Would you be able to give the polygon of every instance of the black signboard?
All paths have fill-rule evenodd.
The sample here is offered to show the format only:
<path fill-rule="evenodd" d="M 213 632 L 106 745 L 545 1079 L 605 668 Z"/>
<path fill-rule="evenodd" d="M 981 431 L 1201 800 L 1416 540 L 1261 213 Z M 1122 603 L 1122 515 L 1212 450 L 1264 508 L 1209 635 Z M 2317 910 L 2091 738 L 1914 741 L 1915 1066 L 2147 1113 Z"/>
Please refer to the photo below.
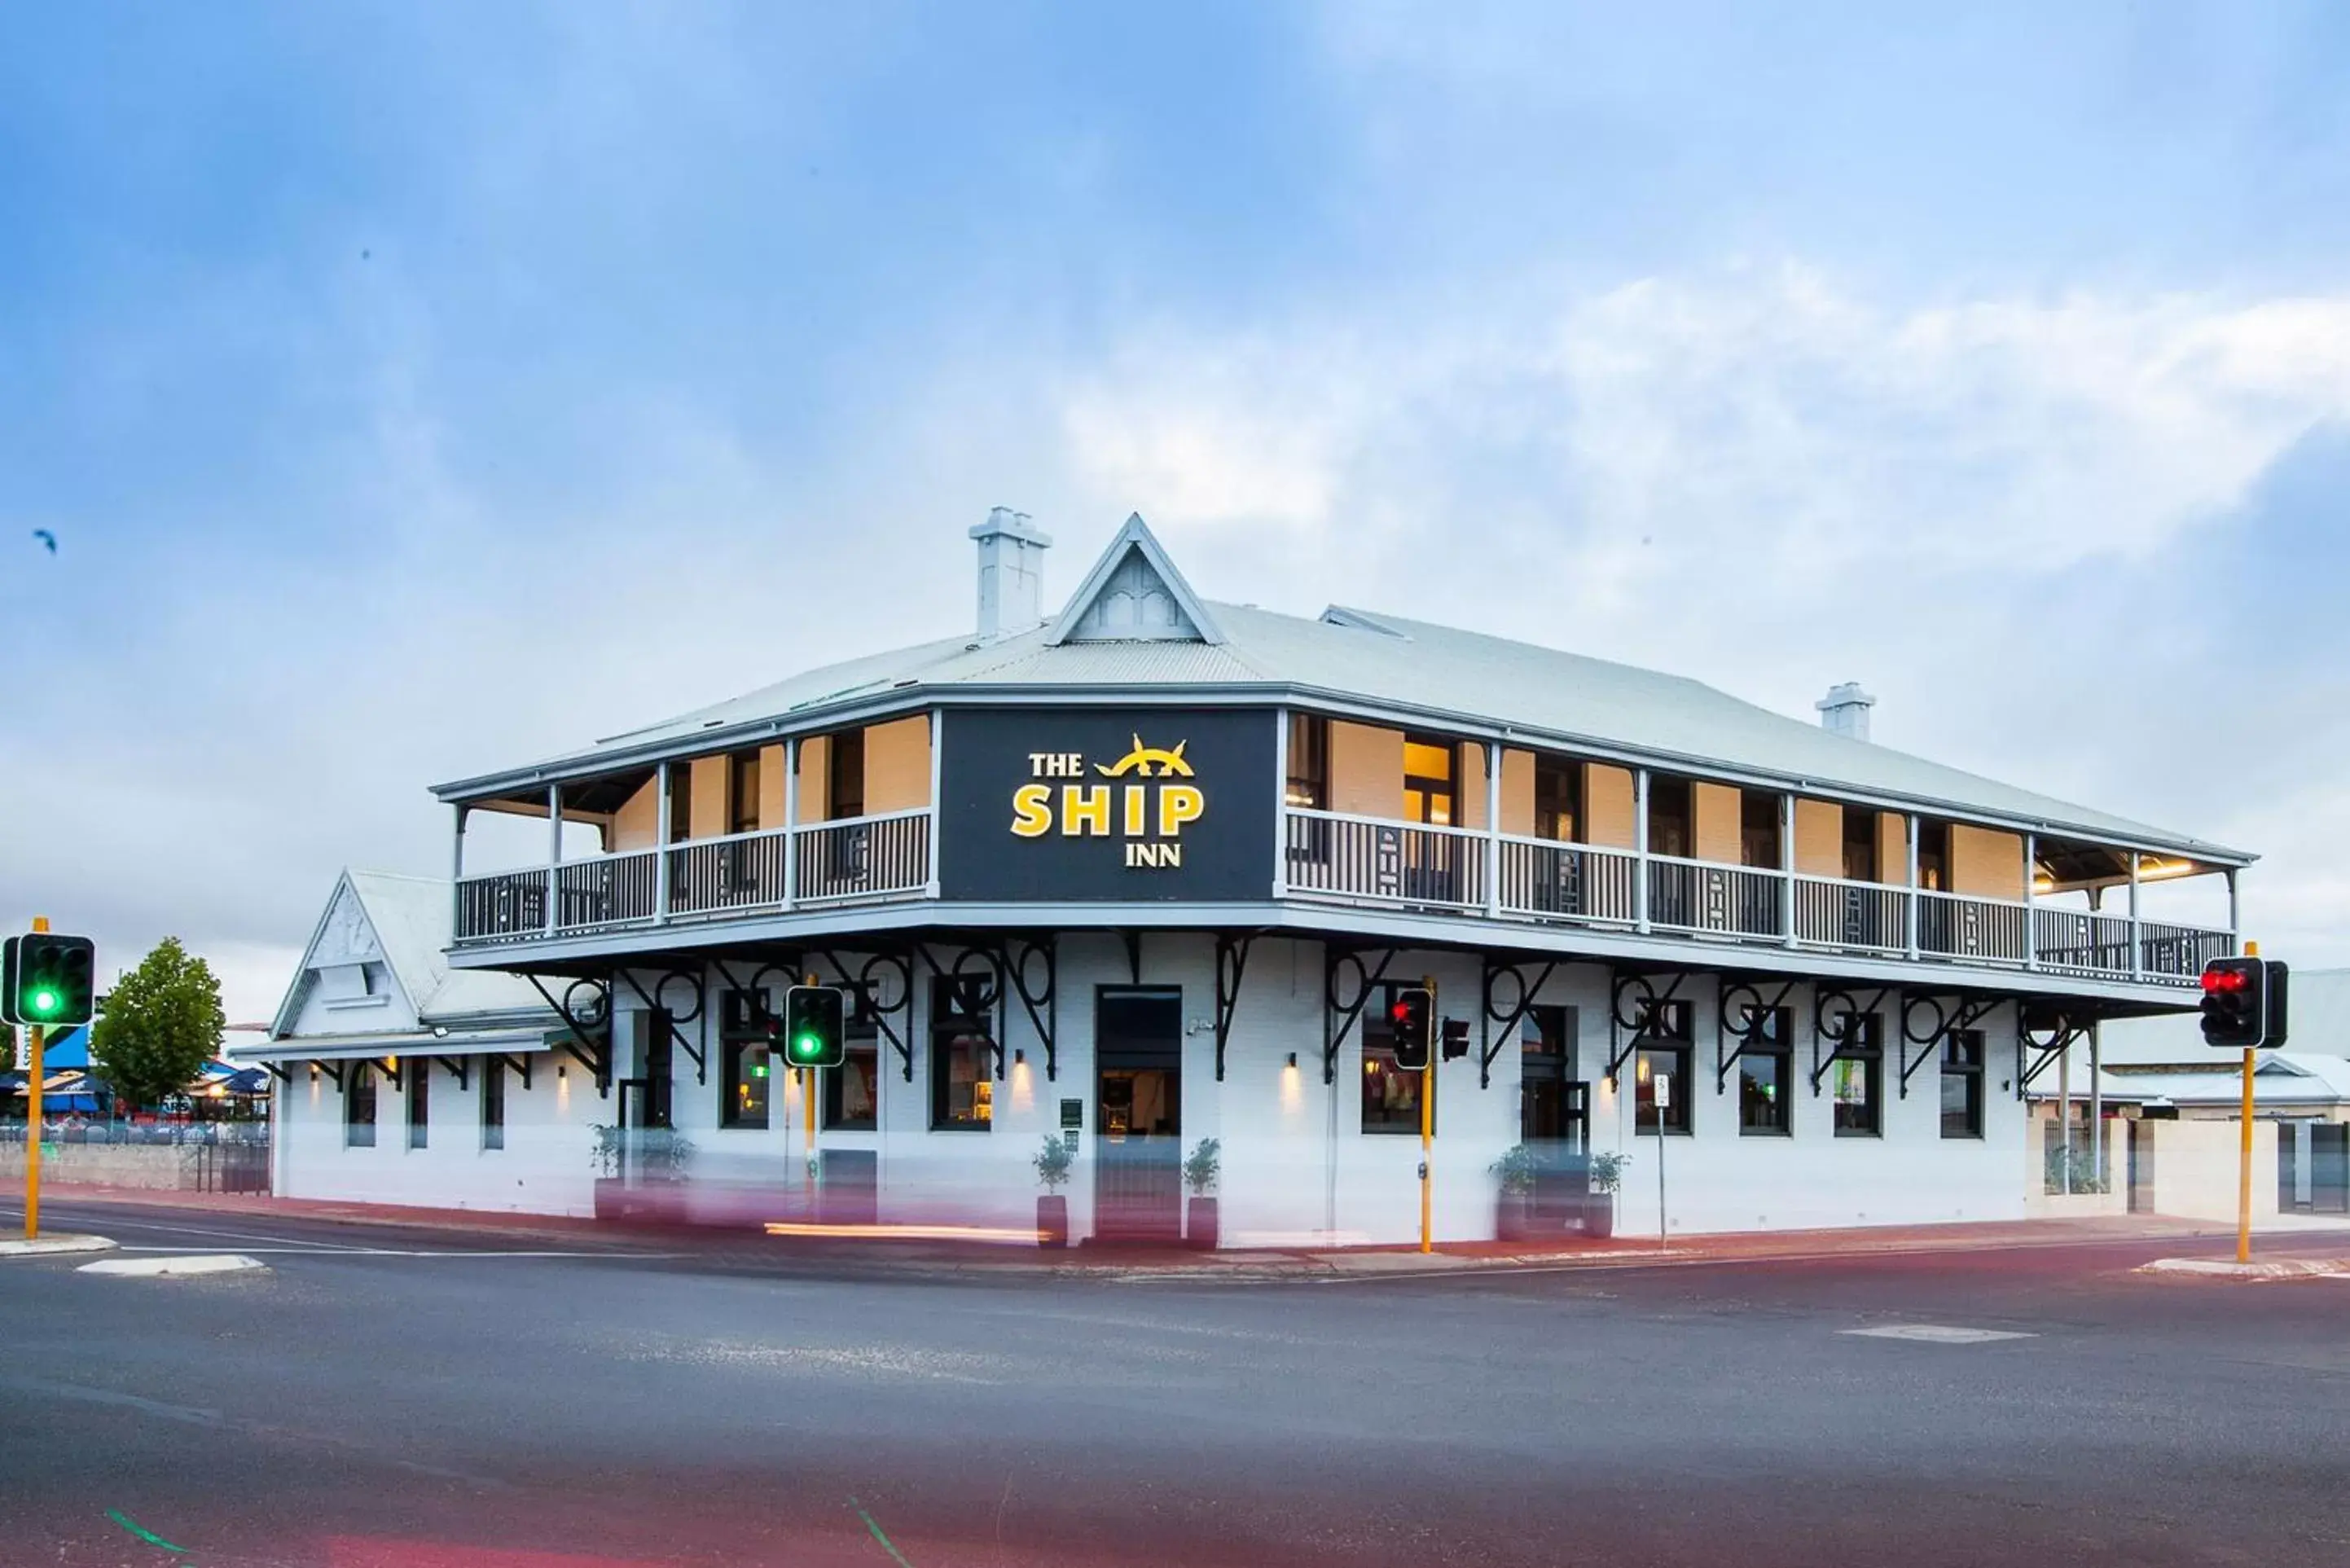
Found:
<path fill-rule="evenodd" d="M 1271 710 L 1132 709 L 949 710 L 942 718 L 940 867 L 942 898 L 976 901 L 1261 901 L 1269 898 L 1274 872 L 1275 728 Z"/>

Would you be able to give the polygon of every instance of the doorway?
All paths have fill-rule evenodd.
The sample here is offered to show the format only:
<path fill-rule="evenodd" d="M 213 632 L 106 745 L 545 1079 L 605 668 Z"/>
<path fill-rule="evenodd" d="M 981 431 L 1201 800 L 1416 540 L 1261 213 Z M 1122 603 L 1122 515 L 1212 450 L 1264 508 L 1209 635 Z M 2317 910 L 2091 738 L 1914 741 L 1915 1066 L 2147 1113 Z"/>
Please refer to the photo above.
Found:
<path fill-rule="evenodd" d="M 2152 1213 L 2154 1210 L 2155 1161 L 2155 1137 L 2152 1124 L 2133 1118 L 2126 1123 L 2126 1211 L 2133 1213 Z"/>
<path fill-rule="evenodd" d="M 1182 992 L 1179 987 L 1101 987 L 1097 990 L 1096 1026 L 1097 1099 L 1095 1240 L 1177 1243 L 1181 1238 L 1181 1098 Z"/>

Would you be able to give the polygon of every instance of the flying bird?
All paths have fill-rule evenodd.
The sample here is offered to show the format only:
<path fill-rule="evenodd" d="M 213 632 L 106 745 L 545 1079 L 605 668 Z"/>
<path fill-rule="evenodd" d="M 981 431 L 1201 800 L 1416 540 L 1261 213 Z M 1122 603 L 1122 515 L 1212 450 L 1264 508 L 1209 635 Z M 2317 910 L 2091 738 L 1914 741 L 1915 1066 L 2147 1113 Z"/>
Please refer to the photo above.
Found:
<path fill-rule="evenodd" d="M 49 554 L 55 556 L 57 551 L 57 543 L 53 532 L 45 528 L 37 528 L 32 531 L 32 536 L 46 545 Z"/>

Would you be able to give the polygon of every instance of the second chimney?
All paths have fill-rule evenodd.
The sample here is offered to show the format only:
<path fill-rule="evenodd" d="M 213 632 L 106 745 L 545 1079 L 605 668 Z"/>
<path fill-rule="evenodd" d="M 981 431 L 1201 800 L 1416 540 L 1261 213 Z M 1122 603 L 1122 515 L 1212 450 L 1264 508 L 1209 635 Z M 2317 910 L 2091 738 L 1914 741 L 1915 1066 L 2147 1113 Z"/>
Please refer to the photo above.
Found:
<path fill-rule="evenodd" d="M 1815 702 L 1823 727 L 1831 732 L 1863 742 L 1870 740 L 1870 711 L 1877 700 L 1864 691 L 1858 682 L 1845 682 L 1832 687 L 1825 698 Z"/>
<path fill-rule="evenodd" d="M 1030 629 L 1042 622 L 1042 557 L 1051 543 L 1049 536 L 1034 527 L 1028 515 L 1004 507 L 995 507 L 986 521 L 968 531 L 978 545 L 978 638 L 987 642 Z"/>

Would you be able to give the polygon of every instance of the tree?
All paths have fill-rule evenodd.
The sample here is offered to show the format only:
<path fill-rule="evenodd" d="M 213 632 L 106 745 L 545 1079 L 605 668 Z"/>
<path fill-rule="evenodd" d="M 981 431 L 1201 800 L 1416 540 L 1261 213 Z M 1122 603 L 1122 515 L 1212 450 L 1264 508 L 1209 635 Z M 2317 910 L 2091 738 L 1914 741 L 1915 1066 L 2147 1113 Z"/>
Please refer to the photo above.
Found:
<path fill-rule="evenodd" d="M 90 1042 L 93 1065 L 120 1098 L 136 1106 L 151 1106 L 186 1088 L 218 1049 L 226 1024 L 217 981 L 203 959 L 190 957 L 177 938 L 166 938 L 111 989 L 104 1013 L 96 1019 Z"/>

